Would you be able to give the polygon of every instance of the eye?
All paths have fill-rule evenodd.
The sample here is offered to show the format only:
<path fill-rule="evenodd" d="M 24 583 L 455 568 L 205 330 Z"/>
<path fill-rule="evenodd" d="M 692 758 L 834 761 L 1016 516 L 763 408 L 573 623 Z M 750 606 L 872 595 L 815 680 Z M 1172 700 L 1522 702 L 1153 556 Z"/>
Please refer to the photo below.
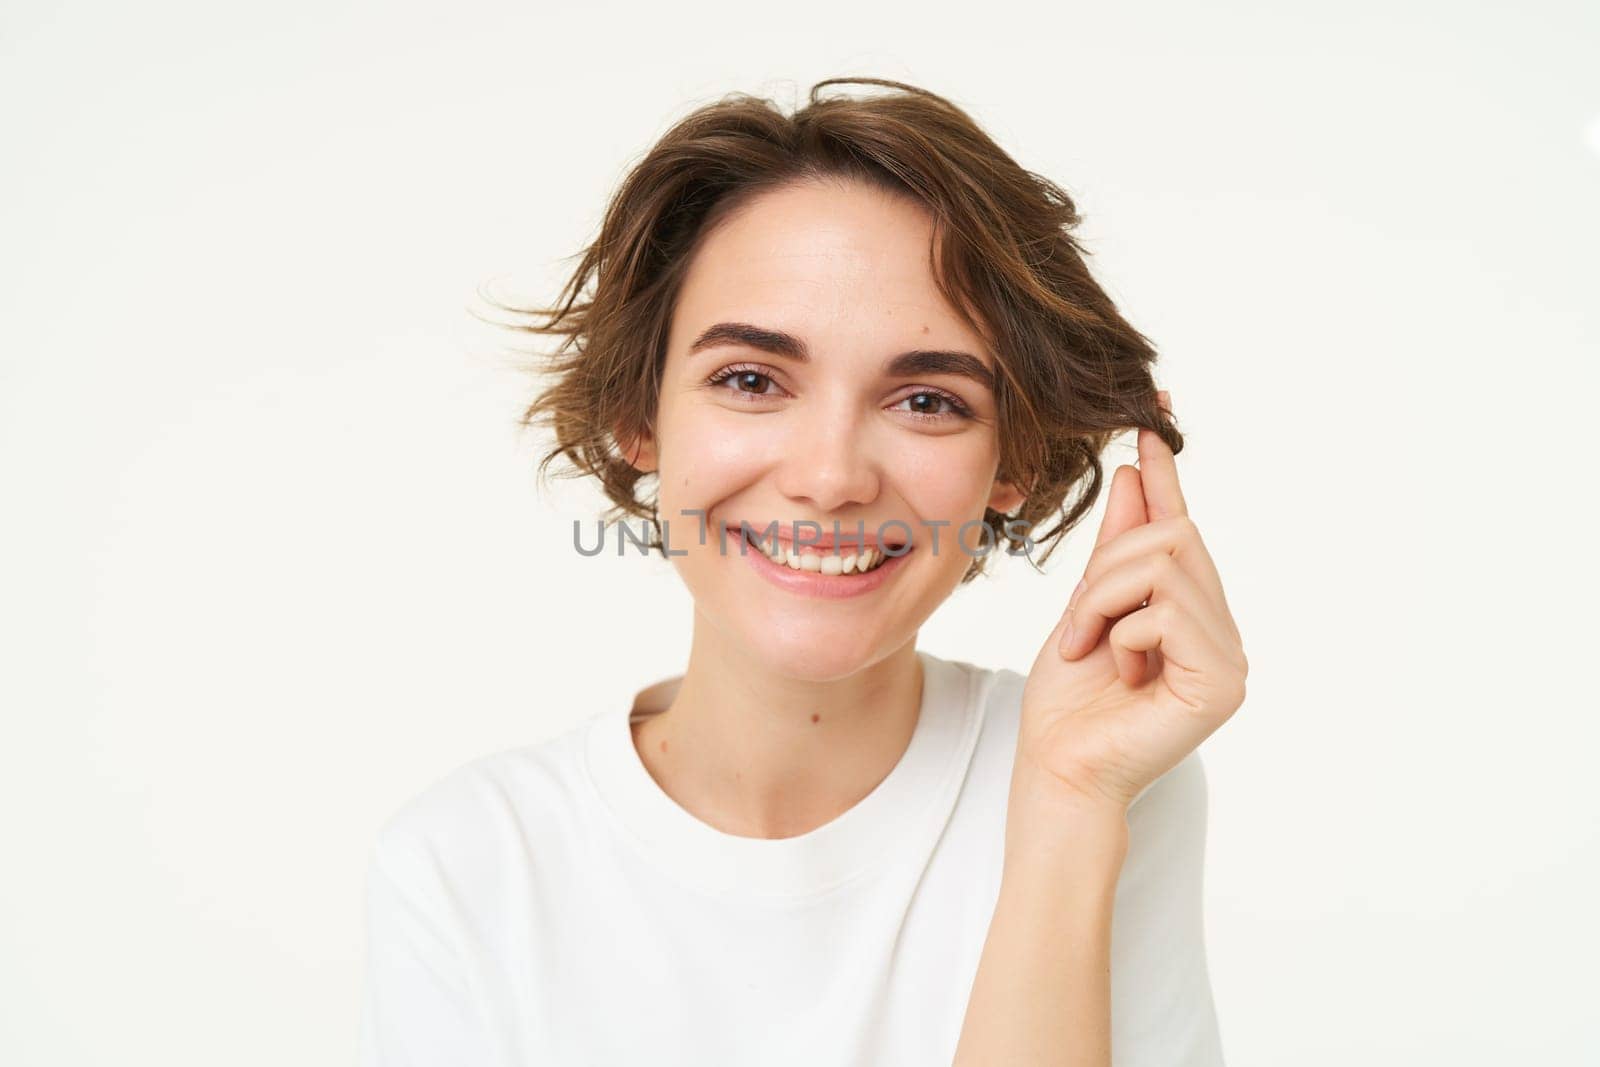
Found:
<path fill-rule="evenodd" d="M 923 401 L 920 405 L 914 403 L 909 412 L 920 419 L 943 420 L 954 418 L 965 419 L 972 417 L 972 412 L 956 395 L 942 391 L 925 387 L 920 390 L 905 397 L 896 403 Z M 941 403 L 949 409 L 943 412 L 935 410 Z"/>
<path fill-rule="evenodd" d="M 751 364 L 737 364 L 724 367 L 713 374 L 706 381 L 707 385 L 716 386 L 731 380 L 734 384 L 732 388 L 725 390 L 745 397 L 760 397 L 776 395 L 777 386 L 771 375 L 767 373 L 765 368 Z"/>
<path fill-rule="evenodd" d="M 761 398 L 786 395 L 768 368 L 758 364 L 743 363 L 725 366 L 706 379 L 706 385 L 716 387 L 732 381 L 732 386 L 724 390 L 743 398 L 746 403 L 755 403 Z M 923 387 L 898 401 L 895 406 L 911 402 L 912 409 L 902 409 L 919 421 L 930 422 L 971 419 L 974 413 L 957 395 L 932 387 Z"/>

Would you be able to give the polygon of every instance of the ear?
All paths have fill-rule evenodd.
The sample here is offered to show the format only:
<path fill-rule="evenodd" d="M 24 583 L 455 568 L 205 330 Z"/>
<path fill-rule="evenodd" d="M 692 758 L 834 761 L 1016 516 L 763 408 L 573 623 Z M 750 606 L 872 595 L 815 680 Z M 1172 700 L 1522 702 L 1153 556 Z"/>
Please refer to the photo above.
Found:
<path fill-rule="evenodd" d="M 1026 498 L 1026 494 L 1019 488 L 1008 482 L 996 481 L 988 503 L 988 507 L 1004 514 L 1008 514 L 1014 511 Z"/>
<path fill-rule="evenodd" d="M 641 472 L 648 473 L 657 470 L 658 456 L 653 438 L 646 432 L 630 438 L 614 433 L 614 437 L 622 454 L 630 465 Z"/>

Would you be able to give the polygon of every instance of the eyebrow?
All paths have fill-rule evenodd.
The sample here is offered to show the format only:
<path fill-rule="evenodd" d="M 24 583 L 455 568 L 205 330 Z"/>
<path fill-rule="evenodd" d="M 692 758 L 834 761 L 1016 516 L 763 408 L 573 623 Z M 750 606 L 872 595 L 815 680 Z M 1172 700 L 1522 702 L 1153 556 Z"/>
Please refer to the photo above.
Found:
<path fill-rule="evenodd" d="M 739 345 L 753 348 L 802 363 L 809 362 L 812 358 L 803 340 L 789 333 L 741 322 L 719 322 L 705 329 L 689 346 L 688 354 L 692 355 L 702 350 L 722 345 Z M 907 378 L 943 374 L 965 377 L 992 392 L 995 386 L 994 375 L 981 360 L 966 351 L 920 350 L 905 351 L 886 362 L 885 370 L 890 376 Z"/>

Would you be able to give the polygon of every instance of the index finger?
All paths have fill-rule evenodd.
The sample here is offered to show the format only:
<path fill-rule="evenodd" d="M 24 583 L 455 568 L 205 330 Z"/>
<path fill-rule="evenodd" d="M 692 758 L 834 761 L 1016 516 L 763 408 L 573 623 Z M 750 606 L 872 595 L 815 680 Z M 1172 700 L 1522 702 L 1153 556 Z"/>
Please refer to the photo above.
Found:
<path fill-rule="evenodd" d="M 1139 470 L 1135 467 L 1125 464 L 1120 466 L 1113 472 L 1106 510 L 1095 541 L 1096 548 L 1115 538 L 1127 530 L 1146 524 L 1150 519 Z"/>
<path fill-rule="evenodd" d="M 1174 453 L 1155 431 L 1141 428 L 1138 433 L 1139 472 L 1146 504 L 1151 520 L 1187 515 L 1187 507 L 1179 482 Z M 1163 407 L 1170 411 L 1167 394 L 1163 391 L 1157 395 L 1164 401 Z"/>

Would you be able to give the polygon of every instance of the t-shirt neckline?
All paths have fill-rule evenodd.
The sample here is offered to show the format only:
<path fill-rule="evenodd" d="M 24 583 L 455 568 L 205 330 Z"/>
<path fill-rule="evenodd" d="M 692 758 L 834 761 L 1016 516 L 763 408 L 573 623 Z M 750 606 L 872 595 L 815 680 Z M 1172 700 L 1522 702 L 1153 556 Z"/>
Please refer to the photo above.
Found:
<path fill-rule="evenodd" d="M 951 803 L 975 744 L 979 718 L 973 691 L 975 676 L 970 666 L 917 650 L 923 671 L 922 695 L 913 734 L 899 761 L 868 795 L 829 822 L 797 837 L 766 839 L 729 834 L 702 821 L 674 801 L 651 776 L 635 748 L 630 726 L 634 700 L 606 710 L 592 721 L 585 746 L 589 778 L 603 804 L 646 858 L 684 883 L 712 893 L 734 893 L 772 898 L 803 898 L 819 895 L 859 876 L 923 835 L 913 832 Z M 675 679 L 665 679 L 646 688 L 660 687 Z"/>

